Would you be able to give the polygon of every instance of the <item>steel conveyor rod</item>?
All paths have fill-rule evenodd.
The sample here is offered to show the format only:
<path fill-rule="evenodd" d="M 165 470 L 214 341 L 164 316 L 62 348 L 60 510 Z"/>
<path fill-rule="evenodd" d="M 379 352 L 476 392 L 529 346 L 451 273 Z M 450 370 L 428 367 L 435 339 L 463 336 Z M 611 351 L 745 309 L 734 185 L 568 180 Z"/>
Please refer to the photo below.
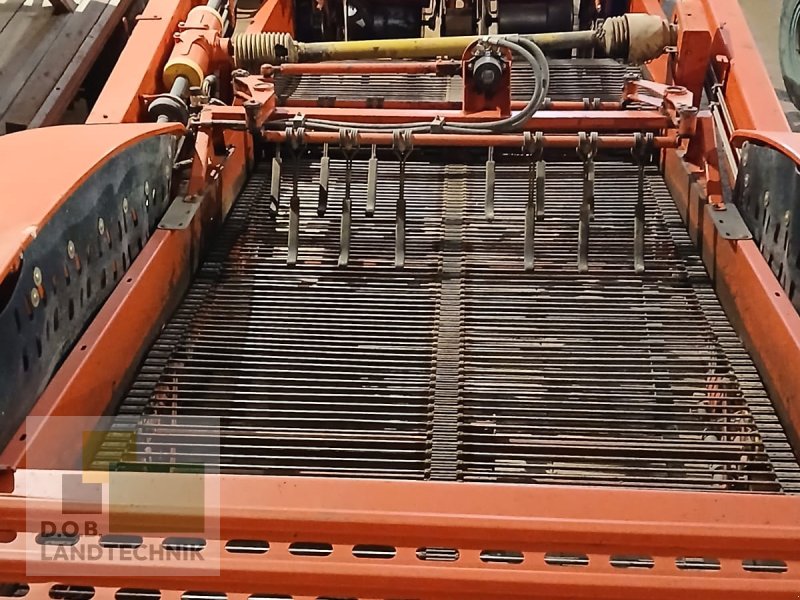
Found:
<path fill-rule="evenodd" d="M 414 146 L 459 147 L 489 147 L 522 148 L 525 140 L 523 134 L 488 135 L 477 134 L 412 134 Z M 597 135 L 597 149 L 632 149 L 635 144 L 635 135 Z M 579 138 L 578 134 L 545 134 L 541 139 L 544 148 L 574 149 L 578 146 Z M 393 142 L 393 134 L 388 132 L 357 131 L 358 144 L 391 146 Z M 305 131 L 305 141 L 309 144 L 339 144 L 339 132 L 313 131 Z M 679 137 L 666 135 L 653 137 L 653 147 L 658 149 L 679 147 L 680 141 Z M 264 131 L 263 136 L 266 142 L 281 143 L 287 140 L 286 131 Z M 353 124 L 356 130 L 357 124 Z"/>

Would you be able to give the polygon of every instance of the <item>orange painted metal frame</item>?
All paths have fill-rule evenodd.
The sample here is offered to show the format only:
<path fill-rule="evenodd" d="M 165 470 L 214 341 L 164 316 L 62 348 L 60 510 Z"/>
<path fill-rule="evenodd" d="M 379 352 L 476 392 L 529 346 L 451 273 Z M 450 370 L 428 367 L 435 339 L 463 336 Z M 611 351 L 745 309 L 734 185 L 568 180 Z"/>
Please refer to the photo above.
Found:
<path fill-rule="evenodd" d="M 656 111 L 590 110 L 543 110 L 534 115 L 523 128 L 530 131 L 562 132 L 583 131 L 656 131 L 669 128 L 671 124 L 667 116 Z M 498 113 L 486 111 L 465 114 L 462 110 L 441 110 L 416 108 L 396 109 L 361 109 L 317 107 L 307 107 L 299 111 L 290 107 L 279 107 L 272 114 L 272 120 L 290 119 L 300 111 L 308 119 L 336 119 L 356 123 L 399 123 L 444 118 L 446 122 L 469 122 L 473 123 L 498 118 Z"/>
<path fill-rule="evenodd" d="M 209 540 L 207 551 L 221 558 L 222 570 L 218 577 L 189 579 L 169 575 L 157 561 L 146 577 L 132 577 L 131 567 L 105 559 L 60 576 L 60 582 L 108 587 L 98 595 L 110 599 L 115 587 L 152 586 L 174 590 L 206 588 L 240 593 L 262 591 L 267 582 L 283 593 L 334 596 L 444 598 L 466 597 L 675 598 L 796 598 L 800 584 L 800 497 L 572 488 L 232 476 L 218 476 L 222 492 L 221 502 L 207 508 L 220 518 L 223 540 Z M 210 126 L 198 133 L 189 192 L 204 202 L 189 230 L 157 231 L 46 390 L 33 412 L 43 415 L 101 413 L 103 401 L 115 395 L 110 386 L 97 395 L 99 377 L 124 389 L 124 381 L 185 288 L 198 261 L 204 234 L 212 231 L 245 178 L 252 156 L 249 133 Z M 800 375 L 795 365 L 800 354 L 800 321 L 753 242 L 722 240 L 703 211 L 707 187 L 705 164 L 688 164 L 682 150 L 665 150 L 664 171 L 693 239 L 697 239 L 722 301 L 748 345 L 795 443 L 800 429 Z M 695 88 L 709 49 L 690 52 L 706 27 L 711 34 L 711 56 L 724 55 L 730 66 L 724 93 L 736 127 L 781 133 L 789 130 L 737 3 L 729 0 L 694 0 L 678 5 L 678 22 L 689 24 L 676 61 L 659 60 L 650 70 L 665 84 L 675 75 Z M 142 96 L 158 92 L 161 70 L 170 52 L 172 33 L 193 5 L 189 0 L 151 0 L 88 122 L 96 123 L 144 120 Z M 18 532 L 28 528 L 26 500 L 34 515 L 63 520 L 60 507 L 44 500 L 0 495 L 0 523 Z M 32 441 L 53 449 L 51 462 L 37 466 L 48 469 L 73 468 L 81 444 L 77 432 L 34 430 Z M 23 549 L 27 534 L 21 533 L 14 542 L 0 543 L 0 580 L 26 580 L 26 560 L 37 560 Z M 250 23 L 250 30 L 285 30 L 292 24 L 287 2 L 268 0 Z M 225 552 L 225 539 L 264 537 L 273 544 L 265 559 Z M 398 558 L 386 562 L 353 558 L 350 546 L 363 543 L 396 545 Z M 335 544 L 330 557 L 299 557 L 291 554 L 290 542 L 304 539 Z M 481 560 L 480 550 L 520 550 L 526 557 L 521 566 L 489 564 Z M 419 561 L 414 551 L 421 546 L 458 548 L 460 557 L 454 562 Z M 649 555 L 654 561 L 651 569 L 618 569 L 609 564 L 613 553 Z M 698 555 L 719 559 L 719 571 L 680 570 L 675 558 Z M 552 566 L 545 560 L 548 552 L 586 553 L 587 567 Z M 784 560 L 788 570 L 785 574 L 747 572 L 742 560 Z M 18 442 L 5 450 L 0 461 L 20 468 L 25 465 L 25 451 Z M 657 0 L 632 0 L 633 8 L 655 13 L 661 10 Z M 173 527 L 182 515 L 157 511 L 149 516 Z M 699 161 L 714 160 L 711 136 L 705 135 Z M 241 107 L 219 111 L 225 121 L 244 120 Z M 143 516 L 130 506 L 127 515 L 135 525 Z M 704 16 L 679 12 L 700 7 Z M 226 154 L 215 154 L 221 138 Z M 39 595 L 48 591 L 33 584 Z"/>
<path fill-rule="evenodd" d="M 520 149 L 525 145 L 525 136 L 517 134 L 497 135 L 483 134 L 412 134 L 414 146 L 453 147 L 500 147 Z M 635 139 L 633 135 L 598 135 L 596 145 L 600 149 L 630 149 L 634 147 Z M 579 137 L 575 135 L 548 135 L 542 137 L 543 148 L 576 149 L 579 144 Z M 356 137 L 358 144 L 392 146 L 393 137 L 391 133 L 371 132 L 359 132 Z M 306 132 L 303 139 L 310 144 L 336 144 L 339 140 L 339 134 L 335 132 Z M 675 136 L 658 136 L 653 139 L 654 148 L 674 148 L 680 145 L 680 140 Z M 283 131 L 269 131 L 264 134 L 265 141 L 281 144 L 287 140 L 287 133 Z"/>
<path fill-rule="evenodd" d="M 207 575 L 190 563 L 179 573 L 163 561 L 149 562 L 147 574 L 134 574 L 139 565 L 114 560 L 109 553 L 83 567 L 65 564 L 56 578 L 63 583 L 114 588 L 135 585 L 140 588 L 195 589 L 349 597 L 383 597 L 401 589 L 403 597 L 426 598 L 552 597 L 637 598 L 753 598 L 794 598 L 800 581 L 800 503 L 793 497 L 533 486 L 206 475 L 217 483 L 220 497 L 207 503 L 206 514 L 219 522 L 219 539 L 206 540 L 205 559 L 221 561 L 219 575 Z M 62 524 L 76 515 L 62 515 L 60 502 L 39 497 L 35 489 L 25 489 L 26 496 L 0 495 L 0 521 L 21 532 L 45 520 Z M 179 510 L 149 506 L 145 516 L 134 507 L 114 507 L 115 531 L 154 531 L 147 543 L 181 530 L 188 520 Z M 40 560 L 28 535 L 21 533 L 15 541 L 0 545 L 0 579 L 17 580 L 26 576 L 26 568 Z M 128 486 L 178 490 L 195 475 L 124 473 Z M 225 542 L 233 539 L 264 540 L 270 551 L 258 556 L 225 552 Z M 354 546 L 375 545 L 393 548 L 395 556 L 387 560 L 354 557 Z M 299 556 L 291 549 L 294 542 L 330 543 L 330 556 Z M 454 561 L 422 561 L 416 552 L 421 548 L 450 548 L 458 552 Z M 778 561 L 788 569 L 785 573 L 755 573 L 746 569 L 749 561 Z M 487 552 L 514 553 L 522 558 L 518 564 L 493 564 L 481 558 Z M 717 570 L 686 570 L 678 561 L 688 557 L 704 557 Z M 548 558 L 560 554 L 584 556 L 587 564 L 572 567 L 555 565 Z M 624 569 L 612 564 L 627 555 L 651 561 L 650 567 Z M 59 486 L 62 472 L 52 472 L 49 479 Z M 97 544 L 97 536 L 86 535 L 85 544 Z"/>
<path fill-rule="evenodd" d="M 150 0 L 144 10 L 137 18 L 137 24 L 105 86 L 87 119 L 87 123 L 114 123 L 147 121 L 142 96 L 159 93 L 161 87 L 162 71 L 173 45 L 173 37 L 179 22 L 183 20 L 193 6 L 200 4 L 200 0 Z"/>

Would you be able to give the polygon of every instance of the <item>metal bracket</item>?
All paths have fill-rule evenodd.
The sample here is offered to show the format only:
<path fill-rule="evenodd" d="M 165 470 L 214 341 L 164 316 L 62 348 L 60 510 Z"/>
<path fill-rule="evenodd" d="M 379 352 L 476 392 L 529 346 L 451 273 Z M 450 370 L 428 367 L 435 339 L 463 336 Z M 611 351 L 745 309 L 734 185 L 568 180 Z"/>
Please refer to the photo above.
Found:
<path fill-rule="evenodd" d="M 749 240 L 753 238 L 752 234 L 749 229 L 737 207 L 732 204 L 725 204 L 723 208 L 718 208 L 708 203 L 705 208 L 715 225 L 721 237 L 730 240 Z"/>
<path fill-rule="evenodd" d="M 169 230 L 182 230 L 189 226 L 202 202 L 202 197 L 191 201 L 183 197 L 177 197 L 171 204 L 165 213 L 158 225 L 158 229 Z"/>
<path fill-rule="evenodd" d="M 698 110 L 693 104 L 693 95 L 686 87 L 671 85 L 667 85 L 645 80 L 635 74 L 630 74 L 625 77 L 623 96 L 623 104 L 634 102 L 643 103 L 652 107 L 660 109 L 669 116 L 681 137 L 692 137 L 696 131 Z"/>

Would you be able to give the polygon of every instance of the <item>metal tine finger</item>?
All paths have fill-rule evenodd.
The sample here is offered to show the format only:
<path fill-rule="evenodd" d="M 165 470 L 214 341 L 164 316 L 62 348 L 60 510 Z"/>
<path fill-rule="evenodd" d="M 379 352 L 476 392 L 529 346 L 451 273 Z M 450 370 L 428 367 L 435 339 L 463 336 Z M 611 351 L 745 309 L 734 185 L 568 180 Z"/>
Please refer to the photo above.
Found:
<path fill-rule="evenodd" d="M 406 211 L 406 206 L 404 194 L 405 172 L 406 163 L 405 158 L 401 158 L 399 168 L 399 188 L 396 209 L 395 246 L 395 267 L 403 267 L 405 262 L 405 233 Z"/>
<path fill-rule="evenodd" d="M 328 155 L 329 149 L 329 144 L 326 142 L 323 146 L 323 151 L 320 163 L 319 190 L 317 213 L 320 217 L 325 215 L 327 209 L 330 171 L 330 160 Z"/>
<path fill-rule="evenodd" d="M 540 147 L 539 157 L 536 163 L 536 216 L 537 220 L 543 220 L 545 216 L 545 194 L 546 172 L 546 163 L 543 158 L 544 142 L 544 136 L 543 132 L 537 132 L 535 140 Z"/>
<path fill-rule="evenodd" d="M 596 154 L 597 142 L 598 133 L 591 133 L 589 137 L 590 151 L 590 155 L 585 164 L 585 178 L 587 183 L 585 189 L 587 196 L 587 200 L 589 208 L 589 218 L 593 221 L 595 214 L 595 163 L 594 159 Z"/>
<path fill-rule="evenodd" d="M 279 143 L 275 149 L 275 154 L 272 160 L 272 167 L 270 185 L 269 210 L 273 215 L 277 215 L 280 208 L 280 194 L 282 157 L 281 156 L 281 146 Z"/>
<path fill-rule="evenodd" d="M 340 228 L 340 251 L 338 261 L 340 267 L 348 265 L 349 261 L 351 230 L 352 206 L 351 191 L 353 158 L 358 149 L 358 135 L 356 130 L 352 129 L 340 129 L 340 145 L 345 158 L 345 189 L 342 201 Z"/>
<path fill-rule="evenodd" d="M 287 130 L 287 136 L 290 141 L 290 146 L 292 150 L 293 169 L 292 178 L 292 195 L 290 201 L 288 242 L 287 249 L 287 265 L 294 266 L 297 262 L 299 246 L 300 212 L 300 199 L 298 190 L 300 158 L 303 152 L 304 140 L 304 130 L 302 127 Z"/>
<path fill-rule="evenodd" d="M 528 193 L 525 216 L 524 251 L 524 265 L 525 271 L 533 271 L 535 259 L 535 222 L 539 216 L 538 206 L 540 201 L 543 205 L 543 182 L 539 178 L 539 166 L 543 152 L 543 134 L 539 131 L 534 139 L 530 132 L 525 132 L 523 150 L 529 157 L 528 184 Z"/>
<path fill-rule="evenodd" d="M 410 130 L 395 130 L 393 133 L 393 148 L 399 160 L 399 164 L 398 195 L 396 207 L 395 240 L 395 267 L 403 267 L 405 263 L 405 237 L 406 215 L 405 188 L 405 175 L 406 161 L 413 149 L 413 136 Z"/>
<path fill-rule="evenodd" d="M 485 167 L 485 218 L 491 223 L 494 219 L 495 214 L 494 207 L 495 183 L 495 171 L 494 148 L 490 146 L 488 149 L 488 155 Z"/>
<path fill-rule="evenodd" d="M 578 155 L 583 163 L 583 192 L 580 210 L 578 234 L 578 259 L 577 264 L 579 273 L 586 273 L 589 269 L 588 256 L 589 252 L 590 222 L 593 216 L 594 206 L 594 160 L 597 151 L 598 137 L 597 133 L 587 134 L 582 131 L 579 135 Z"/>
<path fill-rule="evenodd" d="M 589 243 L 590 215 L 589 203 L 583 202 L 580 207 L 579 228 L 578 236 L 579 240 L 578 259 L 578 269 L 579 273 L 587 273 L 589 269 L 588 261 Z"/>
<path fill-rule="evenodd" d="M 378 166 L 378 161 L 376 153 L 377 146 L 373 143 L 371 152 L 371 156 L 368 162 L 367 195 L 365 212 L 366 216 L 371 217 L 374 215 L 376 203 Z"/>
<path fill-rule="evenodd" d="M 649 152 L 651 151 L 654 137 L 652 133 L 645 134 L 637 133 L 632 151 L 633 157 L 638 169 L 638 183 L 637 200 L 634 217 L 634 269 L 637 274 L 645 272 L 645 219 L 646 215 L 644 198 L 645 184 L 645 166 Z"/>

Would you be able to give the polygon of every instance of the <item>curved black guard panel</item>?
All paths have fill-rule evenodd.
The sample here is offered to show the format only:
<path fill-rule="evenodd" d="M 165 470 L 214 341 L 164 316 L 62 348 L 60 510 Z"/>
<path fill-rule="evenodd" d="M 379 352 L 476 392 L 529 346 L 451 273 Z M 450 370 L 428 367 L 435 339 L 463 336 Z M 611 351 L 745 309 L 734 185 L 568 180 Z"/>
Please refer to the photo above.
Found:
<path fill-rule="evenodd" d="M 800 175 L 793 159 L 772 148 L 751 143 L 744 147 L 734 194 L 734 200 L 762 253 L 795 307 L 800 313 Z"/>
<path fill-rule="evenodd" d="M 83 183 L 62 205 L 31 242 L 23 255 L 20 271 L 9 276 L 17 279 L 5 305 L 0 306 L 0 449 L 4 446 L 22 422 L 71 348 L 137 256 L 169 204 L 169 192 L 176 135 L 166 134 L 144 139 L 112 157 Z M 5 292 L 12 284 L 8 277 Z"/>

